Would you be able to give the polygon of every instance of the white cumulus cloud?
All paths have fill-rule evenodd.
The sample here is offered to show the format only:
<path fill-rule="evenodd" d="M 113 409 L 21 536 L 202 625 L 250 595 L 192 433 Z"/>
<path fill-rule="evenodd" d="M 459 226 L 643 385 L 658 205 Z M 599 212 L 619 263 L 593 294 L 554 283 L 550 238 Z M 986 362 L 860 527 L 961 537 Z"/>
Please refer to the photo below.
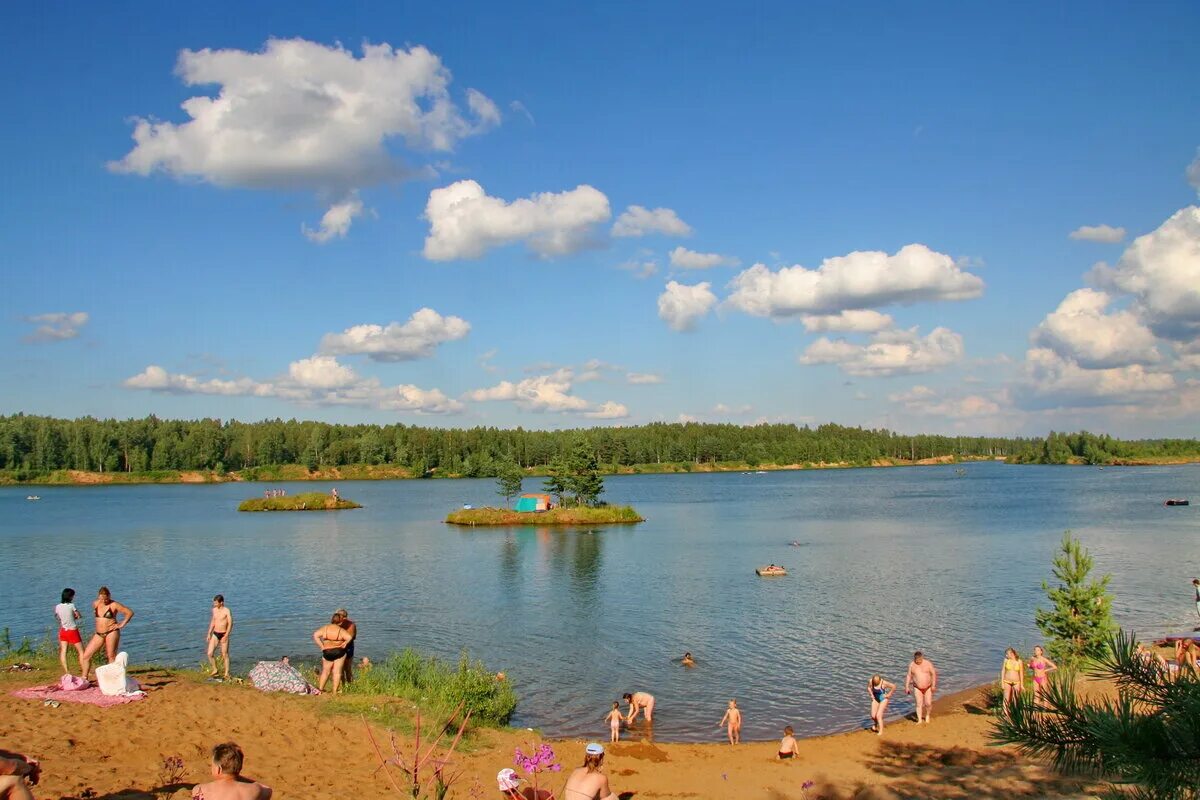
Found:
<path fill-rule="evenodd" d="M 1115 227 L 1104 224 L 1093 226 L 1081 226 L 1070 233 L 1069 238 L 1076 240 L 1091 241 L 1103 243 L 1117 243 L 1124 239 L 1127 230 L 1122 227 Z"/>
<path fill-rule="evenodd" d="M 413 360 L 432 356 L 438 346 L 444 343 L 464 338 L 470 330 L 470 324 L 457 316 L 444 316 L 429 308 L 420 308 L 404 323 L 392 322 L 385 326 L 374 324 L 356 325 L 340 333 L 328 333 L 322 339 L 319 349 L 321 353 L 342 355 L 357 354 L 368 355 L 372 360 L 388 362 Z"/>
<path fill-rule="evenodd" d="M 583 412 L 583 416 L 594 419 L 600 419 L 607 420 L 628 418 L 629 412 L 625 405 L 612 401 L 606 401 L 592 410 Z"/>
<path fill-rule="evenodd" d="M 867 344 L 852 343 L 844 339 L 831 340 L 823 336 L 812 343 L 800 357 L 799 362 L 806 365 L 834 364 L 847 374 L 865 377 L 876 377 L 931 372 L 951 365 L 963 359 L 964 347 L 961 335 L 943 327 L 937 327 L 924 337 L 919 336 L 917 329 L 883 331 L 875 334 Z"/>
<path fill-rule="evenodd" d="M 614 401 L 609 401 L 596 405 L 572 393 L 573 384 L 580 380 L 572 369 L 563 367 L 546 374 L 532 376 L 515 382 L 506 380 L 490 387 L 476 389 L 466 393 L 463 397 L 474 402 L 512 401 L 522 410 L 533 412 L 579 413 L 587 417 L 601 419 L 615 419 L 629 416 L 626 406 Z M 588 371 L 598 373 L 608 365 L 593 361 Z"/>
<path fill-rule="evenodd" d="M 940 397 L 938 393 L 926 386 L 918 385 L 905 392 L 891 394 L 887 397 L 891 402 L 901 404 L 906 411 L 917 415 L 961 419 L 994 416 L 1002 411 L 1001 405 L 993 399 L 981 395 L 975 394 L 958 397 Z"/>
<path fill-rule="evenodd" d="M 1086 369 L 1072 360 L 1064 358 L 1053 350 L 1039 347 L 1027 351 L 1017 395 L 1019 404 L 1027 408 L 1080 407 L 1129 404 L 1143 402 L 1147 399 L 1176 389 L 1175 379 L 1168 373 L 1154 371 L 1140 364 L 1103 369 Z"/>
<path fill-rule="evenodd" d="M 650 209 L 637 205 L 630 205 L 615 221 L 611 231 L 613 237 L 641 237 L 656 233 L 676 237 L 684 237 L 692 234 L 692 228 L 678 217 L 674 210 L 662 207 Z"/>
<path fill-rule="evenodd" d="M 802 317 L 802 322 L 807 332 L 850 332 L 871 333 L 891 328 L 894 322 L 892 316 L 868 309 L 843 310 L 835 314 L 815 315 L 806 315 Z"/>
<path fill-rule="evenodd" d="M 42 343 L 69 340 L 78 337 L 81 328 L 89 322 L 89 314 L 85 312 L 52 312 L 25 317 L 25 321 L 36 326 L 31 333 L 24 337 L 24 341 L 32 343 Z"/>
<path fill-rule="evenodd" d="M 711 311 L 717 303 L 717 297 L 711 290 L 709 281 L 691 285 L 681 284 L 675 281 L 669 281 L 658 300 L 658 314 L 674 331 L 692 331 L 699 321 Z"/>
<path fill-rule="evenodd" d="M 815 271 L 796 264 L 774 272 L 762 264 L 757 264 L 735 276 L 729 285 L 733 291 L 726 302 L 729 306 L 756 316 L 825 315 L 847 310 L 930 301 L 954 301 L 980 297 L 984 287 L 982 279 L 966 271 L 950 256 L 936 252 L 921 244 L 909 244 L 892 255 L 878 251 L 857 251 L 844 256 L 827 259 Z"/>
<path fill-rule="evenodd" d="M 309 358 L 295 361 L 289 365 L 289 375 L 297 385 L 308 388 L 331 389 L 351 385 L 358 381 L 358 376 L 351 367 L 340 364 L 335 357 L 326 355 L 316 355 Z"/>
<path fill-rule="evenodd" d="M 176 394 L 197 394 L 230 396 L 243 395 L 269 396 L 273 394 L 269 385 L 261 384 L 246 378 L 234 380 L 211 379 L 205 380 L 190 375 L 170 373 L 158 365 L 150 365 L 142 372 L 125 380 L 123 384 L 126 388 L 148 390 Z"/>
<path fill-rule="evenodd" d="M 669 254 L 669 259 L 671 266 L 683 269 L 705 269 L 723 266 L 736 266 L 740 263 L 739 259 L 715 253 L 703 253 L 690 250 L 681 246 L 677 246 Z"/>
<path fill-rule="evenodd" d="M 1034 344 L 1051 349 L 1061 356 L 1074 361 L 1086 369 L 1100 369 L 1158 362 L 1161 358 L 1155 346 L 1155 336 L 1139 320 L 1135 314 L 1127 310 L 1105 313 L 1113 299 L 1105 292 L 1087 288 L 1074 291 L 1066 297 L 1054 312 L 1046 316 L 1033 332 L 1031 338 Z"/>
<path fill-rule="evenodd" d="M 329 207 L 320 220 L 318 228 L 313 230 L 303 223 L 301 228 L 304 235 L 312 241 L 323 244 L 335 238 L 344 238 L 348 232 L 354 219 L 363 212 L 363 202 L 356 196 L 352 196 L 341 202 L 335 203 Z"/>

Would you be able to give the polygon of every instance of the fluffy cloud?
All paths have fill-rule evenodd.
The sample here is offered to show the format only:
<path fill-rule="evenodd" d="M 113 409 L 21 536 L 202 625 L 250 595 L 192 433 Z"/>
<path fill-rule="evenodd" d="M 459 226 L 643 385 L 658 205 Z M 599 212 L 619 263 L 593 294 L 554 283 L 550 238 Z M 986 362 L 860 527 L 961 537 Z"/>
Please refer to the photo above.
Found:
<path fill-rule="evenodd" d="M 735 266 L 739 265 L 739 259 L 714 253 L 702 253 L 690 250 L 679 245 L 669 253 L 669 259 L 671 266 L 683 269 L 705 269 L 723 266 Z"/>
<path fill-rule="evenodd" d="M 517 382 L 503 381 L 493 386 L 470 391 L 464 396 L 473 402 L 511 401 L 524 410 L 534 412 L 581 412 L 595 418 L 615 418 L 627 416 L 628 412 L 623 405 L 610 401 L 594 406 L 585 399 L 571 393 L 573 384 L 578 379 L 570 368 L 559 368 L 553 372 L 523 379 Z M 607 414 L 614 414 L 618 411 L 622 412 L 617 416 L 601 416 Z"/>
<path fill-rule="evenodd" d="M 423 255 L 431 260 L 475 259 L 485 254 L 488 249 L 522 241 L 528 249 L 544 258 L 567 255 L 583 249 L 591 243 L 594 226 L 608 220 L 611 215 L 608 199 L 602 192 L 588 185 L 581 185 L 572 190 L 559 193 L 544 192 L 510 202 L 487 195 L 481 185 L 473 180 L 463 180 L 430 192 L 424 216 L 430 224 L 430 232 L 425 241 Z"/>
<path fill-rule="evenodd" d="M 440 344 L 464 338 L 470 330 L 470 324 L 457 316 L 443 316 L 429 307 L 417 310 L 405 323 L 392 322 L 385 326 L 371 324 L 355 325 L 339 334 L 331 333 L 323 337 L 319 349 L 321 353 L 338 355 L 353 354 L 364 354 L 377 361 L 390 362 L 411 360 L 430 357 Z"/>
<path fill-rule="evenodd" d="M 1125 251 L 1115 267 L 1099 266 L 1091 274 L 1092 280 L 1104 287 L 1127 293 L 1134 298 L 1136 312 L 1157 336 L 1180 341 L 1188 341 L 1200 336 L 1200 208 L 1192 206 L 1178 211 L 1154 231 L 1137 238 Z"/>
<path fill-rule="evenodd" d="M 692 331 L 700 319 L 707 315 L 717 303 L 717 298 L 711 290 L 711 284 L 705 281 L 695 285 L 681 284 L 675 281 L 669 281 L 658 300 L 658 314 L 674 331 Z"/>
<path fill-rule="evenodd" d="M 652 373 L 644 373 L 630 372 L 626 374 L 626 379 L 629 384 L 639 385 L 654 384 L 659 384 L 663 382 L 662 376 Z"/>
<path fill-rule="evenodd" d="M 632 273 L 637 279 L 645 279 L 652 276 L 658 272 L 658 263 L 654 260 L 646 260 L 632 259 L 618 265 L 618 268 Z"/>
<path fill-rule="evenodd" d="M 734 290 L 726 302 L 732 307 L 756 316 L 788 316 L 798 314 L 828 315 L 848 310 L 927 301 L 947 301 L 971 299 L 981 295 L 984 287 L 982 279 L 966 271 L 949 256 L 936 252 L 921 244 L 909 244 L 893 255 L 875 251 L 857 251 L 844 256 L 827 259 L 815 271 L 796 265 L 773 272 L 762 264 L 757 264 L 737 275 L 729 285 Z"/>
<path fill-rule="evenodd" d="M 79 334 L 80 330 L 89 320 L 89 314 L 85 312 L 53 312 L 26 317 L 25 321 L 36 326 L 33 332 L 24 337 L 24 342 L 37 343 L 61 341 L 76 338 Z"/>
<path fill-rule="evenodd" d="M 1001 413 L 1001 405 L 993 399 L 976 394 L 959 397 L 941 398 L 930 388 L 918 385 L 904 393 L 890 394 L 888 398 L 891 402 L 901 404 L 907 412 L 919 415 L 956 419 L 965 419 L 994 416 Z"/>
<path fill-rule="evenodd" d="M 1076 240 L 1091 241 L 1105 243 L 1117 243 L 1124 239 L 1127 230 L 1122 227 L 1115 227 L 1104 224 L 1094 226 L 1081 226 L 1070 233 L 1069 238 Z"/>
<path fill-rule="evenodd" d="M 192 394 L 234 396 L 274 397 L 303 405 L 339 405 L 428 414 L 460 413 L 464 405 L 436 389 L 427 390 L 408 384 L 390 387 L 384 386 L 375 378 L 360 378 L 349 368 L 338 364 L 332 356 L 315 356 L 291 363 L 286 377 L 271 381 L 204 379 L 185 374 L 170 373 L 156 365 L 149 366 L 142 372 L 122 382 L 126 388 L 176 394 Z"/>
<path fill-rule="evenodd" d="M 883 331 L 874 335 L 869 343 L 864 345 L 852 343 L 843 339 L 833 340 L 823 337 L 812 343 L 798 361 L 806 365 L 835 364 L 847 374 L 866 377 L 876 377 L 929 372 L 943 368 L 961 360 L 964 350 L 962 336 L 940 326 L 924 337 L 919 336 L 916 329 Z"/>
<path fill-rule="evenodd" d="M 1161 358 L 1155 347 L 1155 337 L 1130 310 L 1104 313 L 1113 300 L 1106 292 L 1085 288 L 1073 292 L 1066 297 L 1054 312 L 1046 316 L 1030 336 L 1034 344 L 1047 348 L 1087 369 L 1100 369 L 1158 362 Z"/>
<path fill-rule="evenodd" d="M 630 205 L 616 220 L 610 233 L 615 237 L 640 237 L 656 233 L 677 237 L 689 236 L 692 232 L 692 228 L 678 217 L 674 210 L 662 207 L 650 209 L 637 205 Z"/>
<path fill-rule="evenodd" d="M 1139 364 L 1103 369 L 1087 369 L 1048 348 L 1033 348 L 1026 352 L 1022 378 L 1017 394 L 1019 403 L 1026 408 L 1081 407 L 1138 403 L 1150 397 L 1175 390 L 1176 386 L 1173 376 L 1163 372 L 1154 372 Z"/>
<path fill-rule="evenodd" d="M 806 315 L 802 317 L 802 322 L 807 332 L 851 332 L 870 333 L 885 330 L 893 326 L 893 317 L 873 310 L 862 309 L 860 310 L 845 310 L 835 314 L 819 315 Z"/>
<path fill-rule="evenodd" d="M 323 244 L 335 238 L 344 238 L 348 232 L 354 219 L 363 212 L 363 202 L 356 196 L 352 196 L 341 202 L 331 205 L 322 217 L 316 230 L 310 228 L 303 223 L 301 227 L 303 234 L 312 241 Z"/>

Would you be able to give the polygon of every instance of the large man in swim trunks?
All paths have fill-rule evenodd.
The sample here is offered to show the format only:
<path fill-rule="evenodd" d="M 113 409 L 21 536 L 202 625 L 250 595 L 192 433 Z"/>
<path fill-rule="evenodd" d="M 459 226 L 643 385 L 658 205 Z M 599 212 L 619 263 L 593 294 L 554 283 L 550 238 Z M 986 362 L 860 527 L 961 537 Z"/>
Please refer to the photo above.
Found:
<path fill-rule="evenodd" d="M 629 710 L 626 720 L 628 724 L 632 724 L 636 719 L 639 711 L 643 712 L 647 723 L 652 722 L 655 703 L 655 699 L 651 694 L 644 692 L 636 692 L 623 694 L 623 698 L 629 705 Z"/>
<path fill-rule="evenodd" d="M 914 694 L 917 718 L 918 723 L 929 723 L 934 693 L 937 687 L 937 673 L 932 662 L 924 658 L 922 651 L 916 651 L 909 666 L 905 682 L 905 694 Z"/>
<path fill-rule="evenodd" d="M 211 675 L 216 675 L 217 667 L 214 652 L 219 645 L 224 666 L 224 676 L 227 680 L 230 676 L 229 665 L 229 656 L 230 636 L 233 625 L 231 612 L 224 604 L 223 595 L 219 594 L 214 597 L 211 618 L 206 637 L 207 643 L 207 656 L 210 663 Z"/>

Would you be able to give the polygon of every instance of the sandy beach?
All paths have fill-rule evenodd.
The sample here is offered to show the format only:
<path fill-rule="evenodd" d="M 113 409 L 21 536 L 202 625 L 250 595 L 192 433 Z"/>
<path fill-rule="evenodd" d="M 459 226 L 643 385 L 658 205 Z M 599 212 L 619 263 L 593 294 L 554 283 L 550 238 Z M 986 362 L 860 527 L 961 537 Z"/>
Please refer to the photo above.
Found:
<path fill-rule="evenodd" d="M 246 685 L 205 683 L 189 675 L 151 669 L 136 674 L 150 695 L 141 702 L 104 709 L 65 703 L 56 708 L 11 696 L 12 690 L 54 680 L 54 673 L 4 673 L 0 678 L 1 746 L 41 760 L 45 776 L 34 794 L 38 798 L 94 798 L 101 800 L 188 796 L 191 784 L 207 779 L 209 749 L 216 742 L 233 739 L 246 750 L 246 774 L 273 787 L 279 798 L 380 798 L 397 796 L 381 774 L 361 719 L 324 712 L 330 698 L 264 694 Z M 1009 749 L 987 745 L 990 720 L 975 689 L 938 699 L 931 724 L 919 726 L 907 720 L 890 721 L 882 738 L 865 730 L 802 740 L 799 758 L 785 763 L 775 759 L 776 741 L 733 746 L 720 742 L 721 732 L 713 728 L 713 744 L 656 744 L 632 741 L 610 746 L 606 764 L 614 789 L 624 798 L 745 798 L 749 800 L 805 800 L 845 798 L 985 798 L 1079 796 L 1087 787 L 1028 762 Z M 451 797 L 496 798 L 495 773 L 511 763 L 513 748 L 541 741 L 532 731 L 480 730 L 458 761 L 464 772 Z M 160 774 L 163 757 L 181 755 L 186 771 L 178 784 L 164 787 Z M 582 753 L 581 741 L 553 741 L 564 767 L 575 766 Z M 552 776 L 550 788 L 561 790 L 561 777 Z M 375 729 L 380 742 L 386 744 L 388 733 Z"/>

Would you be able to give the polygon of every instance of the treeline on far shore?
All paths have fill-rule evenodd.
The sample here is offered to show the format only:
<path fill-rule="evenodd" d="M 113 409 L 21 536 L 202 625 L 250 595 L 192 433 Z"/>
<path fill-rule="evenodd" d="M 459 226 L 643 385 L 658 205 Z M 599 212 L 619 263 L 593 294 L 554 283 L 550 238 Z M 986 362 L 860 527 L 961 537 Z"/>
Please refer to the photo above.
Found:
<path fill-rule="evenodd" d="M 1052 433 L 1044 438 L 915 435 L 837 425 L 654 423 L 638 426 L 546 431 L 484 427 L 464 429 L 393 425 L 345 425 L 279 419 L 248 423 L 232 420 L 97 419 L 88 417 L 70 420 L 18 414 L 0 417 L 0 481 L 74 482 L 68 471 L 165 481 L 188 480 L 179 473 L 196 473 L 190 479 L 295 480 L 310 478 L 493 477 L 507 464 L 516 464 L 531 474 L 541 474 L 582 438 L 593 448 L 601 470 L 607 473 L 703 471 L 777 466 L 863 466 L 941 460 L 1003 459 L 1016 463 L 1161 463 L 1200 459 L 1200 441 L 1193 439 L 1119 440 L 1105 435 Z"/>

